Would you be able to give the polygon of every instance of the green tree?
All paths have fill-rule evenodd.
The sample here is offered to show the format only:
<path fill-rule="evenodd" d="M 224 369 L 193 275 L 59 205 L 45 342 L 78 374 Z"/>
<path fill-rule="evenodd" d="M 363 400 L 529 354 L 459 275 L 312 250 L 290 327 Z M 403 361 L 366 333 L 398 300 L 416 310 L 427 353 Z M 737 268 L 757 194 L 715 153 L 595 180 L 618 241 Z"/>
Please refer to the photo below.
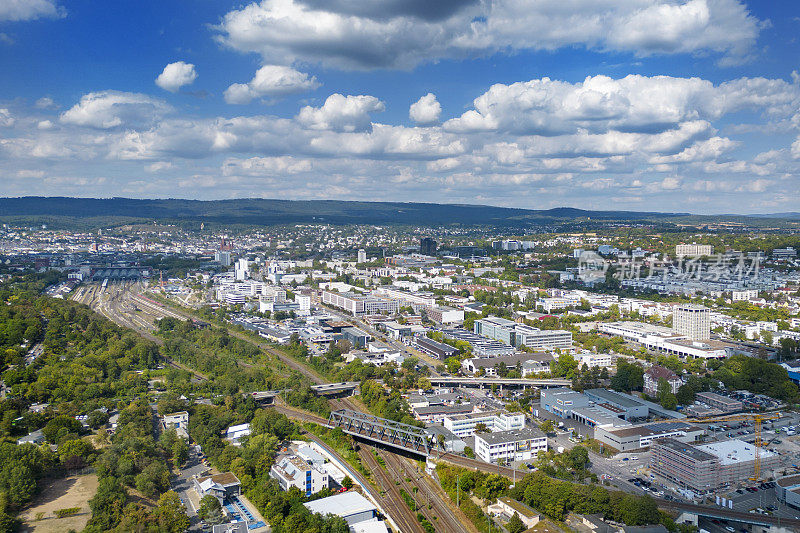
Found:
<path fill-rule="evenodd" d="M 113 529 L 120 520 L 122 516 L 127 496 L 125 489 L 120 480 L 112 477 L 100 478 L 97 491 L 94 497 L 89 501 L 89 505 L 92 512 L 92 516 L 89 523 L 93 531 L 107 531 Z"/>
<path fill-rule="evenodd" d="M 223 520 L 222 508 L 218 498 L 212 495 L 205 495 L 200 501 L 200 506 L 198 512 L 200 518 L 211 524 L 220 524 Z"/>
<path fill-rule="evenodd" d="M 173 533 L 181 533 L 187 530 L 191 524 L 190 520 L 180 499 L 176 492 L 170 490 L 161 495 L 158 501 L 155 512 L 158 518 L 159 527 L 161 531 Z"/>
<path fill-rule="evenodd" d="M 511 519 L 507 522 L 506 527 L 509 533 L 521 533 L 527 529 L 527 527 L 520 518 L 516 512 L 515 512 Z"/>

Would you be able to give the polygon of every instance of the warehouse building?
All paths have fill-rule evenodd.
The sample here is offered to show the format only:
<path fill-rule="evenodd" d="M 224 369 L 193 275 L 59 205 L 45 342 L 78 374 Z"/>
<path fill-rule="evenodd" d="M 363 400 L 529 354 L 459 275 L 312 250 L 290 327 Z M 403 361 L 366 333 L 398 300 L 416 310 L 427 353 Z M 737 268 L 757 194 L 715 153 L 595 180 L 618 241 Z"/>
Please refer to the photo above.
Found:
<path fill-rule="evenodd" d="M 452 346 L 434 340 L 424 336 L 419 336 L 415 338 L 415 343 L 418 349 L 423 352 L 433 356 L 441 360 L 444 360 L 457 354 L 459 350 Z"/>

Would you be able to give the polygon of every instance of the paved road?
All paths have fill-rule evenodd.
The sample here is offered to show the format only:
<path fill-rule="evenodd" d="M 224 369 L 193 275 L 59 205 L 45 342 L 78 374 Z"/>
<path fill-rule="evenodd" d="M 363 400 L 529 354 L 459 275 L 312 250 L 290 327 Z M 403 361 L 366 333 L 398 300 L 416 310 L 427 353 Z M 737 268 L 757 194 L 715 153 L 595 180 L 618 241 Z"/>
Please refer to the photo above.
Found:
<path fill-rule="evenodd" d="M 194 450 L 194 446 L 190 446 L 189 458 L 186 463 L 172 483 L 172 490 L 178 493 L 186 508 L 191 521 L 191 525 L 189 531 L 193 531 L 197 532 L 201 531 L 200 520 L 197 514 L 196 504 L 192 499 L 196 499 L 196 495 L 189 492 L 193 485 L 192 480 L 193 476 L 201 474 L 209 469 L 202 464 Z"/>

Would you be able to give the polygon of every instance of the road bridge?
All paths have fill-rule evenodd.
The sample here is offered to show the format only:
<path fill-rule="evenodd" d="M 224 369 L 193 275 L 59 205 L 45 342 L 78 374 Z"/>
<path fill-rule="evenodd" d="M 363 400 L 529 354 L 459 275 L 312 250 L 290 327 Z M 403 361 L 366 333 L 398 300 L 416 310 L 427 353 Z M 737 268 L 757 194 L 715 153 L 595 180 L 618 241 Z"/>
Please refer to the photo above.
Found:
<path fill-rule="evenodd" d="M 376 443 L 421 455 L 427 457 L 436 445 L 434 437 L 423 428 L 402 423 L 347 409 L 331 412 L 328 422 L 329 427 L 339 427 L 346 433 Z"/>
<path fill-rule="evenodd" d="M 360 382 L 340 382 L 338 383 L 328 383 L 312 385 L 310 388 L 317 396 L 334 397 L 339 397 L 353 395 L 360 386 Z"/>

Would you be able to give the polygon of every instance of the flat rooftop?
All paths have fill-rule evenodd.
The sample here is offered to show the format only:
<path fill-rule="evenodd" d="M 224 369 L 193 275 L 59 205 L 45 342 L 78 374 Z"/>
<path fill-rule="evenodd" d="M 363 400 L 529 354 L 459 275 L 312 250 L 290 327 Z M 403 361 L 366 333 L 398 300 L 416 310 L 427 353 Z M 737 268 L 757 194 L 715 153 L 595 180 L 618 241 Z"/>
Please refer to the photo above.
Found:
<path fill-rule="evenodd" d="M 605 325 L 614 327 L 638 334 L 643 335 L 656 335 L 664 337 L 683 337 L 676 333 L 670 328 L 665 326 L 661 326 L 644 322 L 630 321 L 618 321 L 616 322 L 610 322 L 600 325 Z"/>
<path fill-rule="evenodd" d="M 483 440 L 490 445 L 540 438 L 545 438 L 546 436 L 542 431 L 536 428 L 526 427 L 524 428 L 498 432 L 486 433 L 476 435 L 476 439 L 479 438 Z"/>
<path fill-rule="evenodd" d="M 711 461 L 717 458 L 716 456 L 704 450 L 699 447 L 695 447 L 670 438 L 657 441 L 658 445 L 666 447 L 677 453 L 688 456 L 690 458 L 696 461 L 703 462 Z"/>
<path fill-rule="evenodd" d="M 611 390 L 597 388 L 584 391 L 588 394 L 593 395 L 613 404 L 630 408 L 639 407 L 644 404 L 630 397 Z"/>
<path fill-rule="evenodd" d="M 755 446 L 740 440 L 733 439 L 731 440 L 698 446 L 698 448 L 717 457 L 720 461 L 722 465 L 728 465 L 755 460 Z M 763 448 L 760 453 L 761 459 L 772 457 L 776 454 Z"/>
<path fill-rule="evenodd" d="M 695 395 L 701 399 L 706 398 L 718 402 L 730 405 L 735 405 L 740 404 L 743 402 L 712 392 L 699 392 Z"/>
<path fill-rule="evenodd" d="M 345 517 L 369 511 L 376 511 L 377 509 L 372 503 L 359 493 L 352 491 L 342 493 L 302 504 L 313 513 L 318 513 L 324 515 L 330 514 Z"/>

